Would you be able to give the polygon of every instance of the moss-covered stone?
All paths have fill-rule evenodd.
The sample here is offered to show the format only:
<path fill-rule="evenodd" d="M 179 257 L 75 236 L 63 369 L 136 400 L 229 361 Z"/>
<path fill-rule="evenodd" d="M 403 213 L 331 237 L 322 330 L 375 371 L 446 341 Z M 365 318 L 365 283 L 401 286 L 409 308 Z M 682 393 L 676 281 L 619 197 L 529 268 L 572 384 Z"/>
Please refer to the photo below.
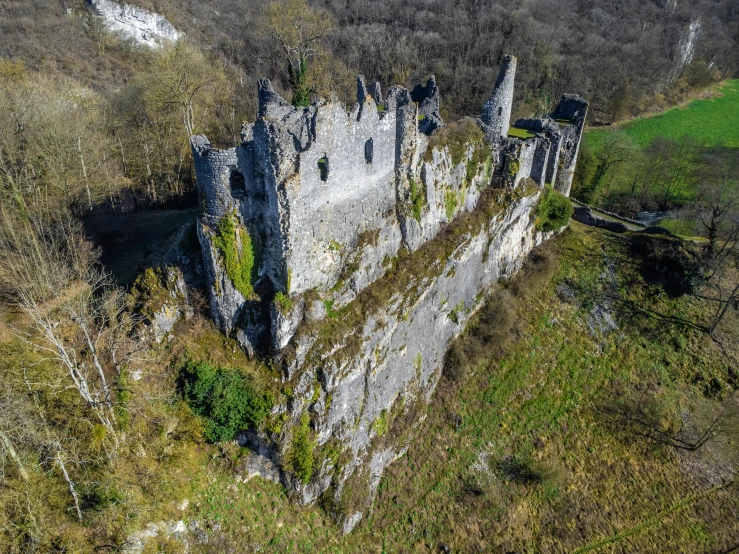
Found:
<path fill-rule="evenodd" d="M 310 419 L 307 411 L 304 411 L 301 416 L 299 425 L 295 427 L 291 446 L 286 458 L 286 467 L 290 471 L 303 483 L 308 483 L 313 475 L 314 461 L 315 440 L 310 429 Z"/>
<path fill-rule="evenodd" d="M 462 162 L 467 153 L 467 148 L 470 143 L 475 143 L 482 144 L 484 136 L 483 132 L 477 122 L 471 118 L 462 118 L 462 119 L 452 122 L 442 127 L 435 132 L 433 136 L 429 138 L 428 147 L 424 155 L 424 160 L 428 162 L 432 160 L 432 153 L 434 149 L 441 150 L 448 147 L 454 166 Z"/>
<path fill-rule="evenodd" d="M 239 226 L 234 215 L 230 214 L 222 218 L 217 227 L 217 231 L 213 243 L 222 255 L 226 273 L 236 289 L 246 298 L 252 298 L 254 294 L 253 283 L 256 277 L 256 273 L 258 268 L 255 262 L 255 253 L 250 235 L 243 227 Z"/>
<path fill-rule="evenodd" d="M 425 196 L 423 188 L 413 177 L 409 177 L 410 184 L 411 206 L 411 214 L 413 218 L 420 223 L 422 210 L 425 205 Z"/>

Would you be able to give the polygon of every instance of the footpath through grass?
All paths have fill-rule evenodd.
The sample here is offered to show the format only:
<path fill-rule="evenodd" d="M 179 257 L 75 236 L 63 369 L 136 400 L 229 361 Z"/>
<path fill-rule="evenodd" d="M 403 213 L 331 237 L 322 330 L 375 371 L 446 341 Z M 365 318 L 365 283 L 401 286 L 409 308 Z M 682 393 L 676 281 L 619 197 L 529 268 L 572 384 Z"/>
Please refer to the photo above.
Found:
<path fill-rule="evenodd" d="M 585 139 L 595 152 L 599 150 L 607 134 L 614 128 L 622 129 L 639 147 L 644 148 L 656 137 L 661 136 L 675 141 L 685 135 L 689 135 L 705 146 L 723 146 L 739 148 L 739 79 L 729 81 L 719 88 L 720 96 L 706 99 L 694 100 L 687 105 L 671 109 L 663 113 L 648 117 L 636 119 L 625 124 L 609 128 L 594 128 L 586 130 Z"/>

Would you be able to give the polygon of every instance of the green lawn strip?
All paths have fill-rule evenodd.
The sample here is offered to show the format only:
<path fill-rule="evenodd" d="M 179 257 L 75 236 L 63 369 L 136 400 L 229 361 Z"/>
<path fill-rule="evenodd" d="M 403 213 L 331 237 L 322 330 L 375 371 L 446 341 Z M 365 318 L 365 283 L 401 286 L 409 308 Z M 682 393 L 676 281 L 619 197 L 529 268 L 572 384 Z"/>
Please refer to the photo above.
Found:
<path fill-rule="evenodd" d="M 522 139 L 526 139 L 535 137 L 536 135 L 529 130 L 511 126 L 508 132 L 508 137 L 510 137 Z"/>
<path fill-rule="evenodd" d="M 651 527 L 658 525 L 668 516 L 683 509 L 696 501 L 711 495 L 715 492 L 733 485 L 733 481 L 713 487 L 712 488 L 690 496 L 629 529 L 616 535 L 595 542 L 573 551 L 571 554 L 582 554 L 586 552 L 590 552 L 599 548 L 617 543 L 631 536 L 639 533 Z"/>
<path fill-rule="evenodd" d="M 607 134 L 614 128 L 620 128 L 640 147 L 644 148 L 658 135 L 675 141 L 685 135 L 690 135 L 702 144 L 709 146 L 720 145 L 739 148 L 739 78 L 728 82 L 719 89 L 721 96 L 719 97 L 692 101 L 686 106 L 674 108 L 660 114 L 631 121 L 625 124 L 608 128 L 593 128 L 585 130 L 585 138 L 594 151 L 599 150 Z"/>

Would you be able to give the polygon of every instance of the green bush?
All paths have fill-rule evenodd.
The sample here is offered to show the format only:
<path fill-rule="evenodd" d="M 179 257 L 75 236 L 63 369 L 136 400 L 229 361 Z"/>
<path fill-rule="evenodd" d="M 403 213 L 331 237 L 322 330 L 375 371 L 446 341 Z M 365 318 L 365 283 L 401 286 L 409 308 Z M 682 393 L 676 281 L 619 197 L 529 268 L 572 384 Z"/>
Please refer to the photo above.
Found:
<path fill-rule="evenodd" d="M 388 421 L 387 410 L 383 409 L 378 417 L 371 425 L 371 429 L 375 431 L 378 437 L 383 437 L 387 433 L 389 425 Z"/>
<path fill-rule="evenodd" d="M 214 245 L 222 252 L 226 273 L 236 289 L 246 298 L 251 297 L 254 293 L 252 282 L 257 269 L 251 238 L 245 229 L 237 228 L 234 215 L 227 215 L 218 223 L 217 234 L 214 240 Z M 241 247 L 239 251 L 237 240 L 237 232 Z"/>
<path fill-rule="evenodd" d="M 278 307 L 282 313 L 288 313 L 292 310 L 293 306 L 293 301 L 289 296 L 282 292 L 278 292 L 275 296 L 274 299 Z"/>
<path fill-rule="evenodd" d="M 573 213 L 574 209 L 569 199 L 557 191 L 553 190 L 551 186 L 547 185 L 543 192 L 536 210 L 536 227 L 542 231 L 552 231 L 557 230 L 566 225 L 569 221 Z"/>
<path fill-rule="evenodd" d="M 293 439 L 290 451 L 287 458 L 288 466 L 294 475 L 304 483 L 308 483 L 312 477 L 314 464 L 314 455 L 315 441 L 312 436 L 309 424 L 310 420 L 307 412 L 303 412 L 301 416 L 300 423 L 296 428 L 293 435 Z"/>
<path fill-rule="evenodd" d="M 413 177 L 410 177 L 412 210 L 412 217 L 420 223 L 422 210 L 425 204 L 425 200 L 423 188 L 417 183 Z"/>
<path fill-rule="evenodd" d="M 235 369 L 214 367 L 205 362 L 187 361 L 180 370 L 183 395 L 193 412 L 203 418 L 205 438 L 211 442 L 221 442 L 233 439 L 238 431 L 251 427 L 256 427 L 269 414 L 273 401 L 271 395 L 262 393 L 253 383 L 251 379 L 239 370 Z"/>
<path fill-rule="evenodd" d="M 448 221 L 452 220 L 456 211 L 459 202 L 456 192 L 449 190 L 445 190 L 445 211 Z"/>

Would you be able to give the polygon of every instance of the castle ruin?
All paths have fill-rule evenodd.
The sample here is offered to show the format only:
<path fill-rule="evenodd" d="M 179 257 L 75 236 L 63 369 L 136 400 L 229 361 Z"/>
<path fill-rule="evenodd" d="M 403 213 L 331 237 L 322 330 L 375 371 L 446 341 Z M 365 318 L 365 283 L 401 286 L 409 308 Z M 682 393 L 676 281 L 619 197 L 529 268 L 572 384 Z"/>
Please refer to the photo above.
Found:
<path fill-rule="evenodd" d="M 466 118 L 445 124 L 439 114 L 440 94 L 434 77 L 411 90 L 392 85 L 383 99 L 380 83 L 368 86 L 358 77 L 356 103 L 349 111 L 336 100 L 321 100 L 308 107 L 294 107 L 278 95 L 266 79 L 259 80 L 259 111 L 255 124 L 243 124 L 241 145 L 227 150 L 214 149 L 204 135 L 191 138 L 202 215 L 198 224 L 213 316 L 220 328 L 235 335 L 248 352 L 275 357 L 292 392 L 275 408 L 284 422 L 278 432 L 260 437 L 273 446 L 278 464 L 289 447 L 291 431 L 307 409 L 319 448 L 335 438 L 352 460 L 339 468 L 325 457 L 307 484 L 286 473 L 286 483 L 302 502 L 310 502 L 334 483 L 337 496 L 348 479 L 362 477 L 372 492 L 384 467 L 402 451 L 402 445 L 382 442 L 373 429 L 377 418 L 428 400 L 437 383 L 446 347 L 484 300 L 486 287 L 518 269 L 526 253 L 548 236 L 535 229 L 533 212 L 545 184 L 568 196 L 588 104 L 578 96 L 564 95 L 552 115 L 537 119 L 520 119 L 510 126 L 516 58 L 505 58 L 493 93 L 478 119 Z M 223 244 L 227 229 L 235 251 L 251 261 L 248 275 L 237 276 Z M 362 508 L 347 508 L 347 521 L 358 521 Z"/>

